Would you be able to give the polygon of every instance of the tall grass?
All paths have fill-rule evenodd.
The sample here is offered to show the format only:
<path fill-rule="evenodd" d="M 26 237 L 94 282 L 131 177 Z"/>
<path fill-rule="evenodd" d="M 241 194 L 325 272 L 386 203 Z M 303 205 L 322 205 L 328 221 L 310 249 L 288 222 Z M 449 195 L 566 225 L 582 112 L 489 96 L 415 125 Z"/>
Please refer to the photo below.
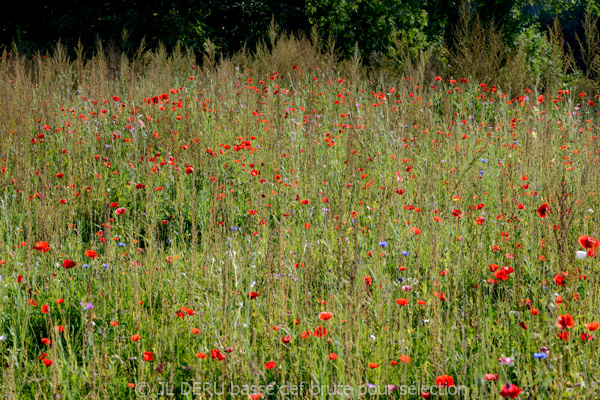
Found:
<path fill-rule="evenodd" d="M 597 339 L 581 340 L 587 324 L 598 320 L 597 264 L 594 258 L 574 260 L 579 235 L 598 236 L 599 151 L 597 94 L 566 85 L 566 69 L 555 68 L 544 85 L 530 78 L 517 50 L 502 49 L 497 30 L 484 30 L 476 20 L 457 36 L 464 47 L 391 60 L 379 68 L 364 68 L 357 52 L 353 60 L 339 61 L 331 42 L 327 46 L 315 33 L 312 38 L 272 35 L 272 42 L 223 60 L 209 44 L 203 61 L 182 49 L 138 52 L 131 58 L 107 47 L 71 60 L 60 45 L 54 53 L 29 59 L 4 52 L 0 64 L 1 246 L 0 354 L 3 364 L 0 392 L 5 398 L 134 398 L 144 382 L 156 394 L 163 383 L 182 399 L 182 383 L 207 382 L 281 386 L 303 382 L 352 386 L 351 398 L 359 398 L 361 385 L 435 385 L 437 376 L 449 375 L 469 392 L 454 398 L 496 398 L 508 381 L 532 398 L 595 397 L 598 380 Z M 588 36 L 584 79 L 592 85 L 596 73 L 594 35 Z M 573 315 L 576 325 L 563 331 L 555 325 L 560 315 Z M 495 266 L 515 269 L 505 281 L 491 271 Z M 550 351 L 546 360 L 532 357 L 544 346 Z M 547 202 L 549 214 L 542 219 L 535 211 Z M 50 245 L 47 253 L 34 249 L 42 240 Z M 562 48 L 553 48 L 555 60 L 566 58 Z M 500 357 L 513 357 L 510 367 L 499 364 Z M 211 350 L 220 350 L 223 361 L 212 359 Z M 484 374 L 498 374 L 498 381 L 485 381 Z M 334 314 L 328 321 L 318 317 L 325 310 Z M 435 58 L 450 56 L 450 68 Z M 76 261 L 75 268 L 63 268 L 66 259 Z M 413 398 L 397 389 L 390 396 Z M 269 397 L 265 387 L 253 391 Z"/>

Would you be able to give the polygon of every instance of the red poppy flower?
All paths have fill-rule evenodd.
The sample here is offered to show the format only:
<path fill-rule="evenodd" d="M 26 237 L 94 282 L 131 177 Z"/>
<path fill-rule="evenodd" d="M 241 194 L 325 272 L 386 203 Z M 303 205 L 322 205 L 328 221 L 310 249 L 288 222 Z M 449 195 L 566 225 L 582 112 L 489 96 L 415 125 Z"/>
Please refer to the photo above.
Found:
<path fill-rule="evenodd" d="M 131 338 L 131 340 L 135 341 L 133 342 L 138 342 L 136 341 L 140 340 L 141 336 L 136 334 L 137 335 L 133 335 Z"/>
<path fill-rule="evenodd" d="M 433 292 L 434 296 L 438 298 L 442 301 L 445 301 L 446 300 L 445 293 L 443 292 L 439 293 L 437 292 Z"/>
<path fill-rule="evenodd" d="M 369 363 L 369 368 L 374 369 L 378 368 L 379 364 L 377 363 Z"/>
<path fill-rule="evenodd" d="M 192 334 L 199 334 L 200 332 L 201 331 L 197 328 L 193 328 L 191 331 Z"/>
<path fill-rule="evenodd" d="M 538 208 L 536 211 L 540 218 L 544 218 L 548 215 L 549 209 L 549 207 L 547 203 L 545 203 L 538 207 Z"/>
<path fill-rule="evenodd" d="M 217 349 L 213 349 L 211 352 L 211 358 L 215 360 L 221 361 L 225 359 L 225 355 L 220 352 L 221 351 Z"/>
<path fill-rule="evenodd" d="M 49 359 L 48 358 L 44 358 L 42 361 L 46 367 L 47 367 L 51 366 L 53 362 Z"/>
<path fill-rule="evenodd" d="M 574 318 L 569 314 L 565 314 L 567 315 L 560 315 L 557 321 L 556 326 L 562 330 L 566 329 L 567 328 L 573 328 L 574 324 Z"/>
<path fill-rule="evenodd" d="M 330 353 L 329 358 L 331 360 L 337 360 L 338 358 L 337 354 L 335 353 Z"/>
<path fill-rule="evenodd" d="M 328 320 L 333 317 L 333 313 L 326 311 L 324 312 L 319 313 L 319 318 L 322 320 Z"/>
<path fill-rule="evenodd" d="M 563 302 L 562 296 L 557 296 L 555 300 L 555 303 L 560 306 Z"/>
<path fill-rule="evenodd" d="M 47 338 L 42 338 L 41 341 L 44 345 L 49 346 L 51 344 L 51 340 Z"/>
<path fill-rule="evenodd" d="M 586 328 L 591 331 L 595 331 L 599 328 L 600 324 L 597 322 L 593 322 L 585 324 Z"/>
<path fill-rule="evenodd" d="M 265 368 L 269 370 L 275 368 L 277 364 L 274 361 L 270 361 L 265 364 Z"/>
<path fill-rule="evenodd" d="M 148 351 L 144 351 L 143 356 L 143 360 L 146 361 L 154 361 L 153 352 Z"/>
<path fill-rule="evenodd" d="M 63 262 L 63 267 L 66 269 L 70 269 L 76 266 L 76 263 L 74 261 L 67 259 Z"/>
<path fill-rule="evenodd" d="M 206 359 L 207 355 L 206 357 L 206 354 L 199 352 L 201 353 L 196 353 L 195 355 L 197 358 Z"/>
<path fill-rule="evenodd" d="M 254 292 L 250 292 L 248 295 L 252 301 L 253 300 L 256 299 L 258 297 L 258 293 Z"/>
<path fill-rule="evenodd" d="M 409 300 L 404 298 L 400 298 L 396 300 L 397 304 L 401 306 L 404 306 L 408 304 L 409 302 Z"/>
<path fill-rule="evenodd" d="M 554 276 L 553 280 L 557 285 L 565 287 L 565 277 L 563 273 L 558 273 Z"/>
<path fill-rule="evenodd" d="M 494 278 L 496 279 L 505 280 L 509 279 L 509 276 L 507 272 L 502 268 L 503 269 L 498 269 L 494 274 Z"/>
<path fill-rule="evenodd" d="M 399 361 L 403 363 L 409 363 L 411 362 L 411 358 L 409 356 L 405 355 L 401 355 L 399 358 Z"/>
<path fill-rule="evenodd" d="M 186 313 L 190 316 L 194 315 L 195 311 L 185 307 L 182 307 L 181 310 L 182 311 Z"/>
<path fill-rule="evenodd" d="M 118 209 L 114 212 L 118 215 L 121 215 L 125 213 L 126 211 L 126 209 L 122 207 L 120 208 L 116 208 Z"/>
<path fill-rule="evenodd" d="M 600 240 L 594 238 L 587 235 L 583 235 L 578 238 L 578 243 L 587 250 L 588 250 L 588 254 L 586 254 L 590 257 L 594 257 L 597 251 L 597 249 L 600 245 Z"/>
<path fill-rule="evenodd" d="M 488 267 L 491 272 L 495 272 L 496 270 L 500 268 L 500 266 L 495 264 L 488 264 Z"/>
<path fill-rule="evenodd" d="M 96 259 L 98 256 L 97 252 L 93 250 L 87 250 L 84 255 L 90 258 Z"/>
<path fill-rule="evenodd" d="M 40 241 L 33 246 L 33 249 L 39 251 L 43 252 L 47 252 L 51 249 L 50 248 L 48 243 L 44 241 Z"/>
<path fill-rule="evenodd" d="M 497 381 L 499 378 L 498 374 L 485 374 L 484 378 L 488 381 Z"/>
<path fill-rule="evenodd" d="M 590 250 L 596 248 L 600 246 L 600 241 L 590 236 L 586 235 L 583 235 L 578 238 L 578 243 L 583 247 L 588 250 Z"/>
<path fill-rule="evenodd" d="M 508 385 L 503 386 L 501 391 L 500 394 L 503 398 L 510 397 L 508 398 L 514 399 L 521 393 L 521 389 L 515 385 L 511 384 L 506 384 Z"/>
<path fill-rule="evenodd" d="M 194 170 L 193 166 L 187 166 L 185 172 L 186 174 L 190 174 L 194 172 Z"/>
<path fill-rule="evenodd" d="M 41 313 L 48 314 L 49 312 L 49 306 L 47 305 L 43 305 L 41 311 L 43 312 Z"/>
<path fill-rule="evenodd" d="M 313 334 L 313 336 L 318 337 L 320 337 L 319 338 L 327 335 L 328 333 L 328 331 L 324 328 L 322 326 L 318 326 Z"/>
<path fill-rule="evenodd" d="M 448 375 L 441 375 L 436 378 L 436 386 L 447 387 L 455 386 L 454 379 L 454 378 Z"/>

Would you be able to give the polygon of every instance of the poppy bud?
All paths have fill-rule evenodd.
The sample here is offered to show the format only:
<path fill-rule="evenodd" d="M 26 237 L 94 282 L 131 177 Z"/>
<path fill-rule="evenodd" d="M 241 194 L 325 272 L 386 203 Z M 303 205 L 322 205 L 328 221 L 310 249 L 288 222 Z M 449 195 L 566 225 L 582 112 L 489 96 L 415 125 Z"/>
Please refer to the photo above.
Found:
<path fill-rule="evenodd" d="M 522 322 L 521 320 L 520 325 L 523 329 L 527 330 L 528 328 L 523 320 Z"/>

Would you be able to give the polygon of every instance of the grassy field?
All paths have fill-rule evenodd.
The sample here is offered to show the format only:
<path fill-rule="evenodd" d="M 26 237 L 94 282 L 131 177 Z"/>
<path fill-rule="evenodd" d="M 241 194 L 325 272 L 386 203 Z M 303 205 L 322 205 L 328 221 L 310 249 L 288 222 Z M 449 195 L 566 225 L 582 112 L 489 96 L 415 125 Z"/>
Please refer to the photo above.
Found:
<path fill-rule="evenodd" d="M 0 161 L 0 295 L 0 395 L 6 399 L 265 398 L 483 398 L 597 399 L 600 383 L 597 331 L 600 310 L 598 263 L 594 254 L 599 234 L 600 150 L 597 95 L 566 86 L 544 93 L 529 89 L 518 92 L 458 76 L 400 76 L 364 70 L 356 59 L 341 63 L 301 41 L 290 40 L 222 61 L 209 54 L 202 62 L 183 52 L 140 53 L 133 59 L 109 51 L 69 61 L 63 52 L 31 60 L 5 54 L 0 62 Z"/>

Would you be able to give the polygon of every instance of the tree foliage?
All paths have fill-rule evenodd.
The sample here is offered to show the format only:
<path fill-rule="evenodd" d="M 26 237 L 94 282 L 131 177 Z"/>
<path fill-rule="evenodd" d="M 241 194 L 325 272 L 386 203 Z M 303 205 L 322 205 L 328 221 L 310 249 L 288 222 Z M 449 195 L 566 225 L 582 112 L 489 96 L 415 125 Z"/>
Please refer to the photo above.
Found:
<path fill-rule="evenodd" d="M 389 55 L 394 52 L 394 43 L 399 37 L 413 49 L 423 49 L 433 45 L 445 44 L 451 46 L 453 33 L 459 25 L 459 8 L 466 7 L 486 25 L 491 24 L 503 33 L 506 45 L 515 46 L 523 34 L 531 35 L 531 29 L 543 32 L 558 18 L 563 30 L 565 41 L 576 48 L 577 39 L 583 32 L 583 23 L 586 12 L 596 16 L 600 14 L 599 0 L 383 0 L 127 0 L 84 1 L 80 0 L 49 0 L 41 7 L 31 7 L 25 2 L 5 2 L 1 7 L 1 18 L 0 44 L 10 48 L 14 42 L 19 52 L 30 53 L 52 49 L 58 41 L 71 50 L 81 41 L 84 48 L 92 50 L 98 41 L 111 42 L 126 52 L 136 48 L 144 41 L 146 48 L 155 48 L 160 42 L 170 49 L 178 44 L 196 52 L 202 52 L 209 38 L 217 52 L 231 54 L 246 45 L 252 47 L 262 40 L 268 41 L 268 30 L 272 20 L 280 30 L 292 33 L 302 32 L 307 35 L 316 24 L 322 37 L 334 39 L 337 49 L 346 57 L 351 57 L 357 44 L 364 60 L 368 60 L 374 55 Z"/>

